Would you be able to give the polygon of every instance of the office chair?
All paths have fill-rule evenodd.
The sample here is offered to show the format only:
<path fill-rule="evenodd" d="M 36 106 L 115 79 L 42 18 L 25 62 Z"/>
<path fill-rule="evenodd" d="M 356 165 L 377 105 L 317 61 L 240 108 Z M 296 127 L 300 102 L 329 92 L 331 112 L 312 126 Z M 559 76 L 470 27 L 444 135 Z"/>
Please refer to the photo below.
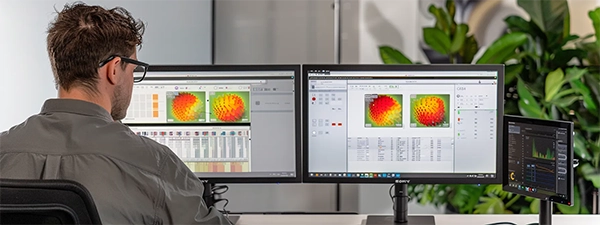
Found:
<path fill-rule="evenodd" d="M 87 189 L 77 182 L 66 180 L 32 180 L 0 179 L 0 224 L 101 224 L 101 221 L 92 198 Z"/>

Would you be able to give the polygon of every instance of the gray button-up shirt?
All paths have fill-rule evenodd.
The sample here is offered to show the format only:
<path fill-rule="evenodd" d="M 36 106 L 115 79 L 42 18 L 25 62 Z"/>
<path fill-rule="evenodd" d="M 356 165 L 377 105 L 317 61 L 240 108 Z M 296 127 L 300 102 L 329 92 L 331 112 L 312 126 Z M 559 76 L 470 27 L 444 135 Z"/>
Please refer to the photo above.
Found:
<path fill-rule="evenodd" d="M 169 148 L 150 139 L 136 135 L 128 127 L 113 121 L 109 113 L 98 105 L 80 100 L 56 99 L 49 99 L 44 104 L 40 114 L 33 115 L 24 122 L 0 134 L 0 178 L 25 179 L 66 179 L 78 182 L 85 186 L 90 192 L 98 209 L 103 224 L 230 224 L 216 208 L 207 208 L 202 198 L 203 184 Z"/>

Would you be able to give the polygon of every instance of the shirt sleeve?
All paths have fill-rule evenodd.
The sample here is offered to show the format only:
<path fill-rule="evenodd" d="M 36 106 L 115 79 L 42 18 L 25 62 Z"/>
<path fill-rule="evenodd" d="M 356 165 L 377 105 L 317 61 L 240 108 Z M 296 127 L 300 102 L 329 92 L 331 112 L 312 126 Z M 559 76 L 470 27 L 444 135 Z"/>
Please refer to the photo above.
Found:
<path fill-rule="evenodd" d="M 207 207 L 202 197 L 204 188 L 202 182 L 196 176 L 177 156 L 173 154 L 171 150 L 167 149 L 167 156 L 162 163 L 160 182 L 161 187 L 162 193 L 159 193 L 159 199 L 156 214 L 158 220 L 165 224 L 191 224 L 214 225 L 229 225 L 231 224 L 225 216 L 214 207 Z"/>

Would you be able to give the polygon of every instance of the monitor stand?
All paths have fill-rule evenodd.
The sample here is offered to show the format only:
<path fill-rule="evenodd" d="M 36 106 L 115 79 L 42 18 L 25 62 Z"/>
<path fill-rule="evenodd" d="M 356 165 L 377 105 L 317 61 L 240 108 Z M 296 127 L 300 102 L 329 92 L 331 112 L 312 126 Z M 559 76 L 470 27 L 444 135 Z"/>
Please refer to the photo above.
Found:
<path fill-rule="evenodd" d="M 408 216 L 408 206 L 407 206 L 409 197 L 408 194 L 408 184 L 403 184 L 395 183 L 394 186 L 393 203 L 393 208 L 394 216 L 381 216 L 369 215 L 366 221 L 366 225 L 384 225 L 382 224 L 391 225 L 399 224 L 404 225 L 435 225 L 435 220 L 433 216 Z"/>
<path fill-rule="evenodd" d="M 208 208 L 213 207 L 216 209 L 215 203 L 219 200 L 214 196 L 216 196 L 213 190 L 214 186 L 214 184 L 204 180 L 202 180 L 202 181 L 204 188 L 203 195 L 203 199 Z M 227 218 L 231 223 L 231 224 L 235 225 L 240 218 L 240 216 L 236 216 L 230 215 L 226 214 L 228 215 L 223 215 L 227 217 Z"/>
<path fill-rule="evenodd" d="M 552 223 L 552 216 L 553 206 L 553 202 L 544 200 L 540 200 L 539 220 L 539 225 L 551 225 Z"/>

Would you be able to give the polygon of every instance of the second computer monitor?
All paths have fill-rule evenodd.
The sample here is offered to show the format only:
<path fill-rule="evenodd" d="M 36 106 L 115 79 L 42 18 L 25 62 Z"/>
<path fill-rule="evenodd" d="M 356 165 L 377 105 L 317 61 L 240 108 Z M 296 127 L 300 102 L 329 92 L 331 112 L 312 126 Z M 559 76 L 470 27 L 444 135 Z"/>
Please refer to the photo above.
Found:
<path fill-rule="evenodd" d="M 504 87 L 504 65 L 303 65 L 303 97 L 304 143 L 304 182 L 395 183 L 399 182 L 422 183 L 501 183 L 503 93 Z"/>
<path fill-rule="evenodd" d="M 201 179 L 214 183 L 265 182 L 300 182 L 300 143 L 299 65 L 267 65 L 261 66 L 239 65 L 214 65 L 210 66 L 150 66 L 144 81 L 134 84 L 132 100 L 127 112 L 127 116 L 122 122 L 139 135 L 147 137 L 167 146 Z"/>
<path fill-rule="evenodd" d="M 504 146 L 506 157 L 504 164 L 503 190 L 548 201 L 564 204 L 571 205 L 574 197 L 573 185 L 573 122 L 569 121 L 547 120 L 515 116 L 505 116 L 504 127 Z"/>

